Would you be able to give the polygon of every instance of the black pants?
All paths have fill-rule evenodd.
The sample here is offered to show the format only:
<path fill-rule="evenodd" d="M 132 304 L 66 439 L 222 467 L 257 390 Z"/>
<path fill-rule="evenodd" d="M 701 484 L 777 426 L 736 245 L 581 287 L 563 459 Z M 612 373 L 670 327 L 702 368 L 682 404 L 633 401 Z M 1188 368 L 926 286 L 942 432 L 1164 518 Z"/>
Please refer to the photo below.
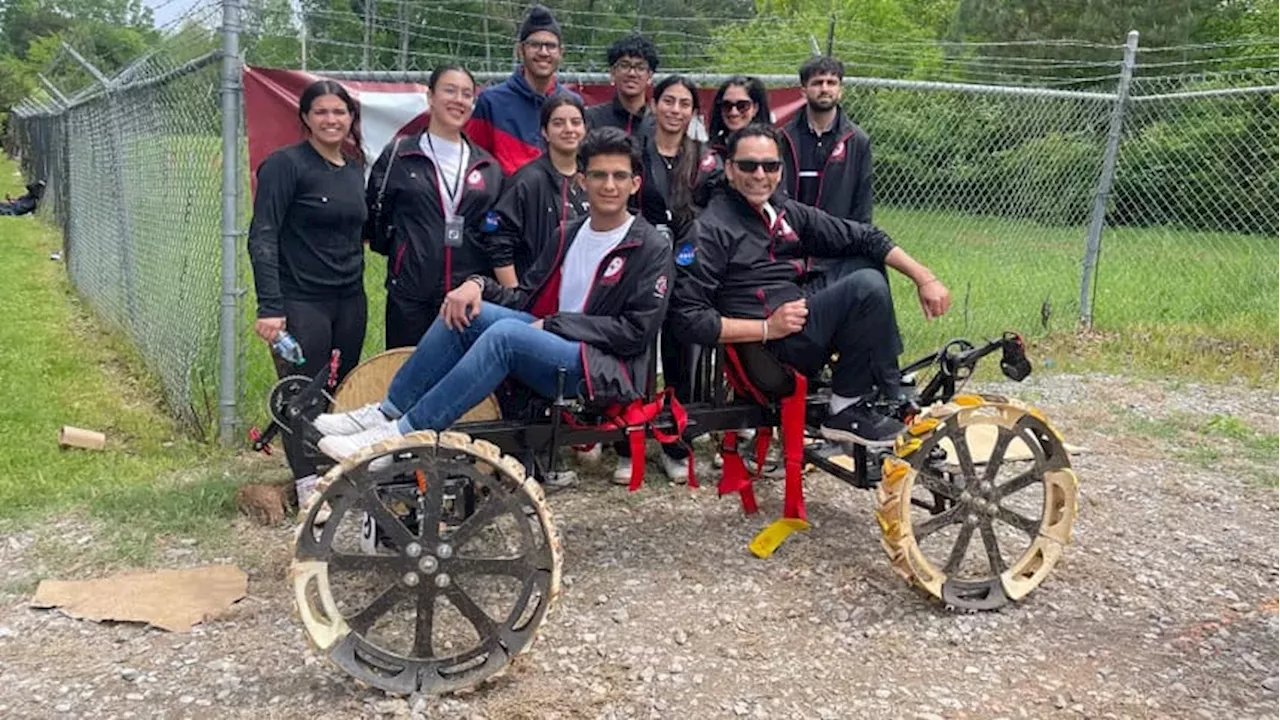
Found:
<path fill-rule="evenodd" d="M 660 349 L 662 360 L 664 382 L 667 386 L 674 387 L 677 399 L 683 403 L 689 402 L 692 397 L 695 347 L 679 342 L 668 324 L 660 335 Z M 686 447 L 680 444 L 661 445 L 663 452 L 669 457 L 676 460 L 685 460 L 689 454 Z M 621 441 L 614 444 L 615 453 L 620 457 L 630 458 L 630 444 L 626 441 Z M 692 439 L 685 437 L 686 443 Z"/>
<path fill-rule="evenodd" d="M 869 267 L 863 261 L 848 261 L 831 265 L 818 277 L 804 286 L 809 314 L 803 331 L 767 344 L 769 349 L 781 360 L 808 376 L 818 375 L 834 351 L 840 355 L 832 370 L 832 391 L 838 395 L 851 398 L 869 394 L 874 390 L 896 394 L 902 381 L 896 360 L 903 350 L 887 279 L 883 270 Z"/>
<path fill-rule="evenodd" d="M 367 317 L 366 296 L 362 293 L 355 297 L 328 300 L 304 300 L 284 299 L 286 330 L 295 337 L 303 351 L 305 362 L 302 366 L 295 366 L 273 355 L 278 376 L 295 375 L 315 376 L 329 363 L 332 349 L 340 351 L 337 383 L 359 363 L 366 331 Z M 302 440 L 298 435 L 282 433 L 286 457 L 296 479 L 316 472 L 315 462 L 304 456 Z"/>
<path fill-rule="evenodd" d="M 420 300 L 408 298 L 389 291 L 386 300 L 385 323 L 386 349 L 415 346 L 439 314 L 443 297 Z"/>

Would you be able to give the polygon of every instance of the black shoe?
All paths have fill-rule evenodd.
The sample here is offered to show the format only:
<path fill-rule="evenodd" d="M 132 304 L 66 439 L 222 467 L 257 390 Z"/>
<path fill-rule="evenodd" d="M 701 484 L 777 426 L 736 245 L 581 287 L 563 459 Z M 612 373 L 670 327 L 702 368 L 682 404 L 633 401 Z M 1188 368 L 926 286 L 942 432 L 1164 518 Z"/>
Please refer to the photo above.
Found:
<path fill-rule="evenodd" d="M 828 415 L 821 425 L 820 432 L 823 437 L 836 442 L 855 443 L 870 447 L 892 447 L 896 437 L 904 431 L 905 426 L 896 419 L 878 413 L 868 403 L 860 402 L 851 405 L 838 413 Z"/>

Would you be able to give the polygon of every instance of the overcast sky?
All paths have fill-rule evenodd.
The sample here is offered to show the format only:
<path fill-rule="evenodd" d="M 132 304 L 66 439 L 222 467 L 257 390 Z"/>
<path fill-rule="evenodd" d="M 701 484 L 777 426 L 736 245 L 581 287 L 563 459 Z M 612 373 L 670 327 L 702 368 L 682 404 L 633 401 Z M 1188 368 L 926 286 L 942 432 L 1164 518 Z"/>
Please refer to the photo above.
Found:
<path fill-rule="evenodd" d="M 143 0 L 144 4 L 153 9 L 154 23 L 157 27 L 164 27 L 190 11 L 194 7 L 215 3 L 218 0 Z"/>

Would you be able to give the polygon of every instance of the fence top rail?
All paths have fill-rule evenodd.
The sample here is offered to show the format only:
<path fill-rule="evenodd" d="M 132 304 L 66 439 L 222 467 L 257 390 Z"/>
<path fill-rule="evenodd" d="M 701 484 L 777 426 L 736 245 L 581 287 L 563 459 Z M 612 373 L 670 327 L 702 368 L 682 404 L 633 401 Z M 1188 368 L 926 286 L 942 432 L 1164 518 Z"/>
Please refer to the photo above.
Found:
<path fill-rule="evenodd" d="M 1045 98 L 1080 99 L 1110 101 L 1116 98 L 1115 93 L 1085 92 L 1026 87 L 860 77 L 845 77 L 842 84 L 852 87 L 878 87 L 943 92 L 962 92 L 984 94 L 1001 94 Z M 340 80 L 396 82 L 416 82 L 425 84 L 431 73 L 427 71 L 330 71 L 311 69 L 310 74 Z M 582 72 L 561 71 L 560 80 L 572 83 L 603 84 L 610 81 L 609 74 L 601 72 Z M 721 73 L 681 73 L 691 80 L 702 85 L 718 85 L 737 74 Z M 768 86 L 793 86 L 798 84 L 798 78 L 792 74 L 754 75 Z M 486 71 L 474 73 L 478 82 L 500 81 L 511 73 Z"/>
<path fill-rule="evenodd" d="M 1280 93 L 1280 86 L 1276 85 L 1259 86 L 1236 88 L 1224 88 L 1193 91 L 1135 96 L 1131 96 L 1130 100 L 1134 102 L 1145 102 L 1165 100 L 1214 97 L 1237 95 L 1272 93 Z"/>

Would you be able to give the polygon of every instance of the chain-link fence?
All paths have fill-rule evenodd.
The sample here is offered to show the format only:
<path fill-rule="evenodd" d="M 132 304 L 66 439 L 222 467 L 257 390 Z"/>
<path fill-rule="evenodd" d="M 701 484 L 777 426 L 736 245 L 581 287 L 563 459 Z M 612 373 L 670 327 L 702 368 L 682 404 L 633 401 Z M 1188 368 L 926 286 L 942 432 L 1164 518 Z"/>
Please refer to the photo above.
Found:
<path fill-rule="evenodd" d="M 953 313 L 928 325 L 920 318 L 909 287 L 898 286 L 898 303 L 909 352 L 925 350 L 952 336 L 992 335 L 1008 328 L 1032 335 L 1074 330 L 1085 319 L 1101 330 L 1131 333 L 1151 331 L 1242 342 L 1275 354 L 1277 342 L 1277 72 L 1274 51 L 1263 62 L 1248 54 L 1277 45 L 1273 40 L 1229 47 L 1232 62 L 1219 62 L 1220 46 L 1137 50 L 1087 43 L 980 46 L 858 43 L 831 37 L 836 53 L 860 59 L 844 88 L 844 110 L 873 138 L 876 223 L 947 280 L 955 300 Z M 163 382 L 175 414 L 208 429 L 218 413 L 219 232 L 223 126 L 218 111 L 220 80 L 216 53 L 184 61 L 147 59 L 94 93 L 27 101 L 11 115 L 11 140 L 28 175 L 49 181 L 47 211 L 64 230 L 69 270 L 77 289 L 104 315 L 126 329 Z M 524 4 L 497 0 L 456 3 L 372 1 L 372 19 L 339 4 L 303 1 L 304 18 L 249 15 L 245 45 L 255 63 L 336 71 L 346 79 L 422 79 L 441 59 L 459 57 L 501 79 L 510 69 L 511 36 Z M 607 83 L 598 70 L 608 42 L 637 25 L 655 37 L 670 68 L 698 71 L 697 80 L 708 87 L 740 68 L 725 61 L 740 33 L 761 26 L 761 19 L 731 2 L 715 22 L 570 12 L 562 14 L 567 50 L 564 79 Z M 234 350 L 240 420 L 260 420 L 261 395 L 273 377 L 265 353 L 252 334 L 252 300 L 239 308 Z M 748 70 L 795 68 L 822 39 L 820 30 L 765 61 L 742 56 Z M 380 258 L 370 258 L 370 349 L 381 341 Z M 425 41 L 421 17 L 467 15 Z M 241 239 L 236 292 L 251 290 Z M 242 162 L 232 193 L 244 194 L 249 175 Z M 772 85 L 794 86 L 794 75 L 761 75 Z M 238 229 L 248 221 L 242 203 Z"/>
<path fill-rule="evenodd" d="M 220 79 L 216 52 L 179 65 L 154 57 L 131 69 L 130 76 L 67 108 L 38 112 L 16 111 L 12 122 L 25 173 L 50 182 L 43 208 L 64 231 L 64 257 L 72 283 L 102 317 L 125 331 L 160 379 L 173 413 L 196 429 L 207 430 L 217 411 L 216 361 L 219 276 L 220 119 L 216 102 Z"/>

